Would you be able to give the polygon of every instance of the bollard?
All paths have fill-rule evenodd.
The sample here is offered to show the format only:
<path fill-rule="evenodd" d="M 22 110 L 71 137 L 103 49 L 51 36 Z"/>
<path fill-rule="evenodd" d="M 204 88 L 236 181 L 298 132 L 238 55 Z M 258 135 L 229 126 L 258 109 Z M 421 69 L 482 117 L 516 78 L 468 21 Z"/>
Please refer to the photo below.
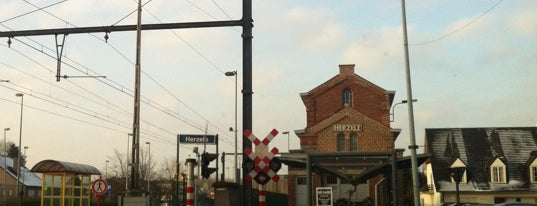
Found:
<path fill-rule="evenodd" d="M 194 195 L 195 187 L 194 168 L 197 164 L 196 159 L 186 159 L 186 183 L 187 181 L 186 188 L 186 206 L 194 206 L 195 204 Z"/>

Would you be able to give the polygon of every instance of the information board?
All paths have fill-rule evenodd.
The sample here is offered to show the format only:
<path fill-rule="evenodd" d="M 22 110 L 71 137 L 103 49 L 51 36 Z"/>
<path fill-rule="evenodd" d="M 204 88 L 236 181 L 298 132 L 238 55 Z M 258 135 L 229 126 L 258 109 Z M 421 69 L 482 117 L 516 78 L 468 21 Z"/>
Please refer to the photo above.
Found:
<path fill-rule="evenodd" d="M 316 188 L 317 200 L 317 206 L 333 206 L 332 193 L 332 187 L 318 187 Z"/>

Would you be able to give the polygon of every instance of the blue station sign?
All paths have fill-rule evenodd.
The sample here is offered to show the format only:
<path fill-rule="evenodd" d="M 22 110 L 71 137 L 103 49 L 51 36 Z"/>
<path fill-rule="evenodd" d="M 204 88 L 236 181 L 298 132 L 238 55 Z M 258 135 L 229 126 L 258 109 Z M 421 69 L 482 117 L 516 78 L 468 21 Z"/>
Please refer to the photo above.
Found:
<path fill-rule="evenodd" d="M 217 143 L 218 135 L 203 135 L 185 134 L 180 134 L 178 135 L 179 139 L 179 142 L 185 144 L 203 144 L 204 142 L 207 144 L 215 144 Z"/>

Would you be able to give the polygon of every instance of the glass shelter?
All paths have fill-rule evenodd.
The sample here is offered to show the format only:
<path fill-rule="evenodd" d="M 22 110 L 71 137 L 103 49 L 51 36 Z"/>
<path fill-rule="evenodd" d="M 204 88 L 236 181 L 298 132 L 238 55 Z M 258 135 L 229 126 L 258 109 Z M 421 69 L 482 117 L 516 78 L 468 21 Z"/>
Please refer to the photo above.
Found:
<path fill-rule="evenodd" d="M 42 181 L 41 206 L 90 206 L 91 194 L 91 175 L 100 175 L 101 173 L 95 167 L 87 165 L 53 160 L 43 160 L 35 165 L 31 170 L 32 172 L 41 173 L 43 174 Z"/>

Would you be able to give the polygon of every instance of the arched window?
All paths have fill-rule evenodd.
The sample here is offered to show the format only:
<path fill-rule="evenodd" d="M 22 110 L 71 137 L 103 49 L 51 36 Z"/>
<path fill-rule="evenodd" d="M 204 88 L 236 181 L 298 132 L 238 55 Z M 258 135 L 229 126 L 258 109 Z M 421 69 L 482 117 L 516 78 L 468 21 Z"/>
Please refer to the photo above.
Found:
<path fill-rule="evenodd" d="M 343 106 L 352 106 L 352 93 L 350 89 L 348 88 L 344 89 L 344 90 L 342 94 L 342 102 Z"/>
<path fill-rule="evenodd" d="M 356 133 L 351 133 L 349 137 L 350 139 L 350 151 L 358 151 L 358 137 Z"/>
<path fill-rule="evenodd" d="M 341 152 L 345 151 L 345 137 L 343 133 L 338 133 L 337 136 L 337 152 Z"/>

